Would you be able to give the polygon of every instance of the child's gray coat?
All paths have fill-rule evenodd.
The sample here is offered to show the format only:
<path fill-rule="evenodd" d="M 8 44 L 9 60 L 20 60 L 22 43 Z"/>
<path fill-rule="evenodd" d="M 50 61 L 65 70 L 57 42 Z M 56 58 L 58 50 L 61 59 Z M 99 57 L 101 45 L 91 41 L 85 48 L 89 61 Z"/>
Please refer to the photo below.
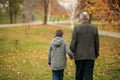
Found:
<path fill-rule="evenodd" d="M 65 40 L 61 37 L 55 37 L 51 42 L 48 55 L 48 64 L 52 64 L 51 65 L 52 70 L 60 70 L 65 68 L 66 66 L 66 54 L 67 52 L 69 56 L 73 58 L 74 57 L 73 54 L 69 48 Z"/>

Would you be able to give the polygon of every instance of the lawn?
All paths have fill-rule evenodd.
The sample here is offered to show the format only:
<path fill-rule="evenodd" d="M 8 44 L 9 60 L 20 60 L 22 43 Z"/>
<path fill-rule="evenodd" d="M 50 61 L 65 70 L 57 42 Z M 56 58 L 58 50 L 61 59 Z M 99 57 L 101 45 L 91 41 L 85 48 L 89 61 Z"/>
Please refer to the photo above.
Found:
<path fill-rule="evenodd" d="M 0 80 L 51 80 L 51 70 L 48 66 L 47 61 L 48 51 L 50 42 L 54 36 L 56 30 L 58 29 L 62 29 L 64 32 L 64 37 L 68 43 L 69 45 L 71 40 L 71 35 L 72 31 L 71 29 L 55 26 L 49 26 L 39 25 L 37 26 L 33 26 L 29 27 L 29 26 L 18 27 L 4 28 L 0 28 Z M 100 36 L 100 56 L 96 61 L 94 73 L 94 80 L 120 80 L 120 38 L 115 38 L 104 36 Z M 65 70 L 65 76 L 64 80 L 74 80 L 75 72 L 75 67 L 73 59 L 72 62 L 68 57 L 67 63 L 67 67 Z"/>

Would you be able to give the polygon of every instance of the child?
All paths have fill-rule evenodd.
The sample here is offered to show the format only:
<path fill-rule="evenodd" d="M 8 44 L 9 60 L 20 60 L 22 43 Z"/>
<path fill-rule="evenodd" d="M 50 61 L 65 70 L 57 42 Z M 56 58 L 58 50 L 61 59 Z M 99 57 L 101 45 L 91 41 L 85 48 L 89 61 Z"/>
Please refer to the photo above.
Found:
<path fill-rule="evenodd" d="M 63 31 L 62 30 L 58 30 L 57 29 L 56 34 L 54 38 L 51 42 L 49 51 L 48 56 L 48 65 L 51 66 L 52 70 L 52 80 L 63 80 L 64 74 L 64 70 L 66 66 L 66 53 L 68 53 L 68 54 L 72 60 L 73 58 L 74 57 L 72 52 L 71 51 L 68 47 L 67 43 L 66 42 L 62 37 L 63 35 Z"/>

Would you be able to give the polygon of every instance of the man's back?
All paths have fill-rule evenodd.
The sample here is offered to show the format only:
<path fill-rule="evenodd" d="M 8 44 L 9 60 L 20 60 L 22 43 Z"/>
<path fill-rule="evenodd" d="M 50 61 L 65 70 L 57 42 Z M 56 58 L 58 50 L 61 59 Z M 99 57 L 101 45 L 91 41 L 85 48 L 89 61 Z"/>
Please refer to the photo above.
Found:
<path fill-rule="evenodd" d="M 76 71 L 76 75 L 75 80 L 93 80 L 93 76 L 94 64 L 95 59 L 99 56 L 99 37 L 97 28 L 90 24 L 89 22 L 90 18 L 88 13 L 86 12 L 82 12 L 80 15 L 80 21 L 83 23 L 74 28 L 72 36 L 72 40 L 71 43 L 70 48 L 75 55 L 75 59 Z"/>
<path fill-rule="evenodd" d="M 96 54 L 98 54 L 98 51 L 97 48 L 98 50 L 97 46 L 99 46 L 98 43 L 100 41 L 96 41 L 98 40 L 98 33 L 97 28 L 87 22 L 83 22 L 83 23 L 74 28 L 73 34 L 72 37 L 71 47 L 70 45 L 71 50 L 75 53 L 75 60 L 85 60 L 83 59 L 94 60 L 96 58 Z"/>

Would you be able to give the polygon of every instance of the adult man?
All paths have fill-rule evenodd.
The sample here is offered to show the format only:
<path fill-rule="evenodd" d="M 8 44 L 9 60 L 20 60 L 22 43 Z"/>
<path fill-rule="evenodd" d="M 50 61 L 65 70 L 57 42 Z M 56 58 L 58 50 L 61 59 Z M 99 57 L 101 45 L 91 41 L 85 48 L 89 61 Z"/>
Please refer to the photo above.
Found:
<path fill-rule="evenodd" d="M 76 80 L 93 80 L 93 76 L 94 62 L 97 57 L 98 59 L 99 53 L 99 40 L 98 29 L 96 27 L 89 23 L 89 14 L 86 12 L 82 12 L 80 15 L 80 20 L 82 23 L 74 28 L 72 36 L 72 39 L 70 47 L 71 51 L 74 53 L 75 57 L 76 73 Z"/>

